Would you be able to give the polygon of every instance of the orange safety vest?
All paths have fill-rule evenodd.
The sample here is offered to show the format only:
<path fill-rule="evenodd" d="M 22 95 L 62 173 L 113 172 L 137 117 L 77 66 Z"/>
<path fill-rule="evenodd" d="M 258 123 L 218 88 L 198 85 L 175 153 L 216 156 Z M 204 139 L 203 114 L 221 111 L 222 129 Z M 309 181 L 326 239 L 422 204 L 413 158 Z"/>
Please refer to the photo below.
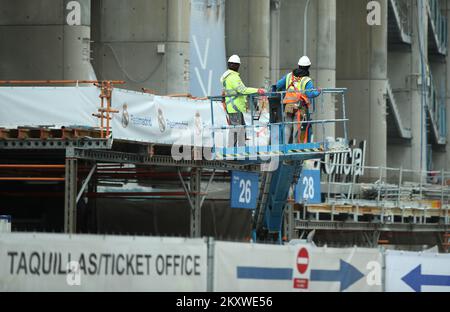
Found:
<path fill-rule="evenodd" d="M 304 134 L 302 139 L 301 126 L 301 122 L 306 120 L 307 112 L 309 110 L 310 104 L 309 98 L 303 93 L 306 89 L 307 83 L 312 80 L 308 77 L 295 77 L 291 72 L 286 79 L 288 80 L 287 83 L 286 94 L 283 103 L 285 106 L 285 112 L 288 113 L 296 114 L 297 124 L 297 135 L 298 133 L 297 143 L 307 143 L 308 141 L 310 127 L 309 123 Z"/>
<path fill-rule="evenodd" d="M 306 84 L 312 80 L 308 77 L 295 77 L 291 72 L 286 79 L 288 80 L 286 90 L 286 94 L 282 104 L 288 105 L 286 104 L 298 104 L 303 103 L 309 108 L 310 103 L 308 98 L 305 94 L 301 93 L 306 90 Z M 290 84 L 289 82 L 290 79 Z"/>

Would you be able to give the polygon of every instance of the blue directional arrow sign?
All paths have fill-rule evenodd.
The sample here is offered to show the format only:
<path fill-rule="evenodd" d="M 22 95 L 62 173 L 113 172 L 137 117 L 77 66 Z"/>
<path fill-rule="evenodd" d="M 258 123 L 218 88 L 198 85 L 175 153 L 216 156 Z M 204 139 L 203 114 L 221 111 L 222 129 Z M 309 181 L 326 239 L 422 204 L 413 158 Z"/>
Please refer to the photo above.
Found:
<path fill-rule="evenodd" d="M 345 290 L 365 276 L 360 271 L 350 264 L 340 259 L 340 266 L 339 270 L 311 270 L 311 281 L 326 282 L 340 282 L 340 290 L 341 292 Z"/>
<path fill-rule="evenodd" d="M 273 268 L 251 267 L 237 267 L 237 278 L 240 279 L 268 280 L 292 280 L 293 272 L 292 268 Z"/>
<path fill-rule="evenodd" d="M 440 275 L 426 275 L 422 274 L 422 265 L 420 265 L 414 269 L 403 277 L 402 280 L 410 287 L 416 292 L 421 292 L 421 286 L 450 286 L 450 276 Z"/>

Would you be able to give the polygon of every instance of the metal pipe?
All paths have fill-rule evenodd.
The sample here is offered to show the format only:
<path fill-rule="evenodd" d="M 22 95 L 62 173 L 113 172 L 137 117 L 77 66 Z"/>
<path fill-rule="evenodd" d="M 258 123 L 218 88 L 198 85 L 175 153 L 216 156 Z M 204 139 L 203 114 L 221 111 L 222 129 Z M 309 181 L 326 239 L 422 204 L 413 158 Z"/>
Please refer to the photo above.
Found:
<path fill-rule="evenodd" d="M 190 205 L 191 209 L 194 210 L 194 205 L 191 199 L 189 190 L 187 188 L 183 178 L 181 174 L 181 172 L 179 168 L 177 170 L 178 176 L 184 190 L 186 196 Z"/>
<path fill-rule="evenodd" d="M 344 136 L 346 141 L 348 142 L 348 135 L 347 122 L 348 120 L 346 116 L 346 109 L 345 96 L 346 95 L 342 94 L 342 107 L 343 111 L 344 129 Z"/>
<path fill-rule="evenodd" d="M 441 173 L 441 181 L 442 179 L 441 184 L 441 212 L 444 208 L 444 179 L 445 181 L 444 176 L 444 171 L 442 168 Z"/>
<path fill-rule="evenodd" d="M 26 84 L 33 85 L 41 85 L 46 84 L 50 85 L 55 84 L 97 84 L 102 83 L 102 81 L 92 80 L 0 80 L 0 85 L 4 84 L 11 85 L 22 85 Z M 113 84 L 125 84 L 125 81 L 114 80 L 110 82 Z"/>
<path fill-rule="evenodd" d="M 212 152 L 215 153 L 215 133 L 213 128 L 215 124 L 214 117 L 214 112 L 213 101 L 211 98 L 210 103 L 211 117 L 211 121 L 212 129 L 211 127 L 212 137 Z"/>
<path fill-rule="evenodd" d="M 94 164 L 88 175 L 81 188 L 78 194 L 76 200 L 76 204 L 80 200 L 83 193 L 90 180 L 94 173 L 97 167 L 96 164 Z"/>
<path fill-rule="evenodd" d="M 186 194 L 185 192 L 99 192 L 95 193 L 87 193 L 88 198 L 89 197 L 160 197 L 164 196 L 179 197 L 184 197 Z M 187 193 L 193 195 L 198 195 L 196 194 L 198 193 L 194 192 Z M 200 197 L 201 196 L 207 195 L 204 193 L 199 193 Z"/>
<path fill-rule="evenodd" d="M 0 169 L 64 169 L 65 167 L 65 165 L 43 165 L 25 164 L 0 164 Z"/>
<path fill-rule="evenodd" d="M 205 191 L 204 190 L 205 196 L 204 194 L 201 200 L 200 207 L 202 207 L 207 195 L 209 188 L 209 187 L 213 180 L 214 179 L 216 170 L 214 170 L 206 186 Z"/>
<path fill-rule="evenodd" d="M 302 124 L 322 124 L 329 123 L 346 122 L 350 120 L 348 119 L 332 119 L 330 120 L 319 120 L 305 121 L 301 122 L 299 123 Z M 224 126 L 211 128 L 209 129 L 216 130 L 224 130 L 231 129 L 246 128 L 250 128 L 253 126 L 249 125 L 244 125 L 246 126 Z M 284 125 L 295 124 L 300 124 L 298 123 L 300 122 L 282 122 L 280 123 L 271 123 L 270 126 L 278 125 L 282 126 Z"/>
<path fill-rule="evenodd" d="M 398 194 L 398 206 L 400 209 L 401 193 L 401 184 L 403 183 L 402 178 L 403 180 L 403 169 L 402 167 L 400 168 L 399 177 Z"/>
<path fill-rule="evenodd" d="M 307 90 L 299 91 L 283 91 L 273 92 L 262 94 L 257 96 L 255 95 L 257 97 L 271 97 L 275 96 L 279 94 L 282 95 L 288 93 L 286 92 L 293 93 L 297 93 L 304 94 L 308 92 L 320 91 L 318 90 L 320 89 L 305 89 Z M 344 93 L 349 89 L 347 88 L 324 88 L 319 90 L 323 93 L 341 94 Z M 223 100 L 224 96 L 220 95 L 221 96 L 210 96 L 207 98 L 213 101 L 221 102 Z M 226 96 L 229 97 L 233 97 L 231 96 Z"/>
<path fill-rule="evenodd" d="M 0 181 L 63 181 L 66 179 L 64 178 L 46 177 L 0 177 Z"/>
<path fill-rule="evenodd" d="M 304 12 L 304 40 L 303 51 L 304 51 L 303 55 L 307 56 L 307 39 L 308 15 L 309 8 L 310 2 L 310 0 L 307 0 Z"/>
<path fill-rule="evenodd" d="M 382 167 L 380 167 L 379 184 L 378 190 L 377 203 L 378 207 L 380 205 L 381 195 L 382 179 Z M 384 206 L 382 209 L 382 213 L 381 217 L 382 217 L 381 223 L 384 223 Z"/>

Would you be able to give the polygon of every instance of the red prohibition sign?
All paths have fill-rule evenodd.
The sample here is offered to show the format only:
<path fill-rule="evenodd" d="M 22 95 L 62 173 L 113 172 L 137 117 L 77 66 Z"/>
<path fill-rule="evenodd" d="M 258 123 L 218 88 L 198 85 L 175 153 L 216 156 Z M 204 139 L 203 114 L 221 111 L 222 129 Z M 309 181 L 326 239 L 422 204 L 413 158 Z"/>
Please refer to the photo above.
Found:
<path fill-rule="evenodd" d="M 309 263 L 309 254 L 306 248 L 301 248 L 298 253 L 297 256 L 297 269 L 300 274 L 304 274 L 307 271 Z"/>

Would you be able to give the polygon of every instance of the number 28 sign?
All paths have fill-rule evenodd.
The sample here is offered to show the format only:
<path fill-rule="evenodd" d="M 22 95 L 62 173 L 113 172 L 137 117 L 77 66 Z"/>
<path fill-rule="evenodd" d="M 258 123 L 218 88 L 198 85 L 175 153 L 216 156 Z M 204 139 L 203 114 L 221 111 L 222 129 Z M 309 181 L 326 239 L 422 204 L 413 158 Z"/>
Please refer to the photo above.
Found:
<path fill-rule="evenodd" d="M 237 171 L 232 171 L 231 176 L 231 185 L 230 189 L 231 193 L 231 208 L 256 209 L 259 188 L 258 187 L 259 179 L 259 175 L 256 173 L 241 172 Z"/>
<path fill-rule="evenodd" d="M 295 190 L 295 200 L 297 203 L 316 204 L 321 203 L 321 191 L 320 174 L 320 170 L 303 170 Z"/>

